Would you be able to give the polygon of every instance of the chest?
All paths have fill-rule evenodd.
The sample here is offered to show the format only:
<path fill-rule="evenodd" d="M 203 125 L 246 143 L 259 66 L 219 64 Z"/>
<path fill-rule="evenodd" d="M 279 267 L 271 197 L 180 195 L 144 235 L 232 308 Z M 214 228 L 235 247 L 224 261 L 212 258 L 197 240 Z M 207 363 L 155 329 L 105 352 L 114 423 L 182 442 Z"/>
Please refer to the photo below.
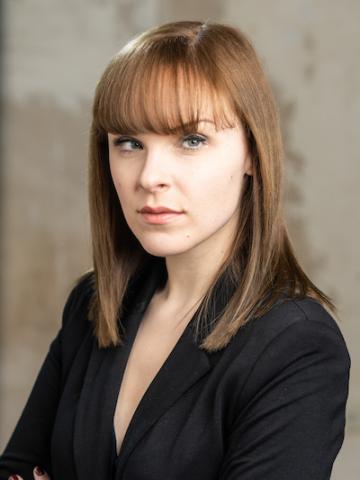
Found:
<path fill-rule="evenodd" d="M 132 418 L 142 398 L 164 363 L 178 341 L 187 323 L 182 323 L 176 326 L 164 328 L 164 323 L 155 318 L 156 314 L 154 311 L 148 313 L 140 324 L 126 364 L 126 367 L 122 378 L 116 405 L 114 417 L 114 429 L 116 440 L 116 449 L 118 454 Z"/>

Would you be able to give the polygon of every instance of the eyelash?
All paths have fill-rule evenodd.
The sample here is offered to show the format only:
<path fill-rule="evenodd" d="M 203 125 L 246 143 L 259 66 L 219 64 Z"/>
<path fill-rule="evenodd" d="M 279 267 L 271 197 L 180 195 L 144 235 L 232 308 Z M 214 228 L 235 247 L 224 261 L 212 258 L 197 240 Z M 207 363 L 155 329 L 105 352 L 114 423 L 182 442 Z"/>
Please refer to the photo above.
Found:
<path fill-rule="evenodd" d="M 120 137 L 113 140 L 113 145 L 115 146 L 119 146 L 124 144 L 125 143 L 129 142 L 133 144 L 136 144 L 142 146 L 140 142 L 132 138 L 128 137 Z M 196 134 L 192 134 L 183 138 L 182 141 L 183 142 L 196 139 L 195 140 L 201 143 L 198 143 L 202 145 L 203 145 L 207 143 L 207 139 L 205 136 Z M 189 147 L 185 147 L 185 150 L 190 151 L 196 151 L 200 148 L 197 147 L 193 148 Z M 135 150 L 130 149 L 132 150 L 121 150 L 124 152 L 130 152 Z"/>

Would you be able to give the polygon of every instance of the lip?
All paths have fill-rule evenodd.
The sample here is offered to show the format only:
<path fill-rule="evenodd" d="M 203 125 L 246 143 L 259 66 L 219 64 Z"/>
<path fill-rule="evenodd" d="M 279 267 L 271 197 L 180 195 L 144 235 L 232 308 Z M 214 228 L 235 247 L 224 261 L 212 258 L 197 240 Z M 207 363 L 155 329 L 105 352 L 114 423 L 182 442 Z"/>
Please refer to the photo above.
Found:
<path fill-rule="evenodd" d="M 162 225 L 170 222 L 181 216 L 184 212 L 165 212 L 161 213 L 141 213 L 141 215 L 144 221 L 149 224 L 158 225 Z"/>
<path fill-rule="evenodd" d="M 182 213 L 182 212 L 174 210 L 164 206 L 152 207 L 145 205 L 140 211 L 140 213 L 160 214 L 161 213 Z"/>

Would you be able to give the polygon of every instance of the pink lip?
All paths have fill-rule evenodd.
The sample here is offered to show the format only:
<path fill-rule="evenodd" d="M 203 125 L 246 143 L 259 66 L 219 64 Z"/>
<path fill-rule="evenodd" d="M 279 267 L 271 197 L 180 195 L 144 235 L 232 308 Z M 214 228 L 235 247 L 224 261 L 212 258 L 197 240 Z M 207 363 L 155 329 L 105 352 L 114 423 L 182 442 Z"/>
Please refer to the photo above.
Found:
<path fill-rule="evenodd" d="M 146 221 L 145 222 L 149 224 L 160 225 L 170 222 L 176 218 L 181 216 L 182 212 L 164 212 L 162 213 L 141 213 L 142 218 Z"/>
<path fill-rule="evenodd" d="M 155 214 L 164 213 L 182 213 L 164 206 L 152 207 L 145 205 L 140 211 L 140 213 L 151 213 Z"/>

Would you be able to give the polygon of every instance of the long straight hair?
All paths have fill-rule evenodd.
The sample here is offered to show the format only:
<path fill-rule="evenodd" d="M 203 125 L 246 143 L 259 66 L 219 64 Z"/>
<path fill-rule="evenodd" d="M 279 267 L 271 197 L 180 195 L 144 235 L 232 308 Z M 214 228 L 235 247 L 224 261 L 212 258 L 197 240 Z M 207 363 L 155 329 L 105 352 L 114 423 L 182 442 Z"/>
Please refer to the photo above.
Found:
<path fill-rule="evenodd" d="M 110 175 L 107 133 L 129 133 L 150 132 L 162 134 L 189 133 L 196 129 L 204 105 L 211 105 L 216 128 L 235 126 L 231 119 L 236 118 L 243 126 L 252 162 L 252 175 L 245 175 L 241 196 L 237 230 L 230 253 L 219 269 L 205 295 L 200 299 L 196 317 L 196 332 L 202 339 L 200 347 L 209 352 L 217 351 L 225 347 L 236 333 L 249 319 L 265 314 L 284 293 L 289 298 L 309 296 L 317 300 L 325 307 L 335 313 L 336 309 L 330 298 L 315 286 L 304 272 L 296 258 L 285 223 L 282 204 L 283 178 L 283 148 L 278 113 L 271 89 L 256 53 L 246 36 L 238 29 L 230 25 L 212 22 L 180 21 L 157 26 L 135 37 L 113 57 L 101 77 L 95 92 L 89 150 L 89 196 L 94 272 L 94 291 L 90 311 L 99 347 L 106 347 L 124 344 L 119 326 L 126 291 L 132 278 L 152 256 L 146 252 L 127 225 Z M 215 322 L 211 314 L 214 297 L 219 282 L 227 286 L 228 300 Z"/>

